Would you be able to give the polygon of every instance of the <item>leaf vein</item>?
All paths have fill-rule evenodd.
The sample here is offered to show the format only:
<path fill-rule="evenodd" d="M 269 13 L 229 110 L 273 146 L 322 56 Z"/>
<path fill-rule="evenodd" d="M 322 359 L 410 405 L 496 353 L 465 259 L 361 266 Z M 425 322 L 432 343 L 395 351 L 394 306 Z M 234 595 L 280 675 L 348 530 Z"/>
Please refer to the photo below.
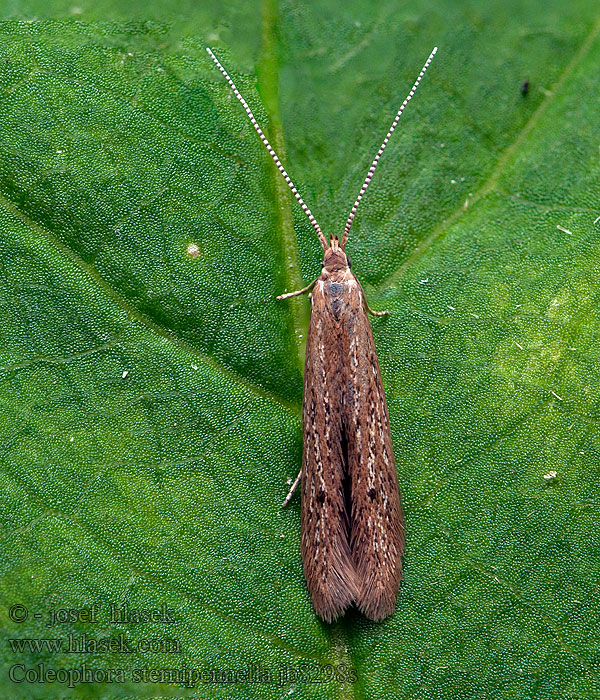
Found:
<path fill-rule="evenodd" d="M 500 177 L 505 167 L 515 153 L 519 152 L 525 140 L 552 103 L 561 88 L 567 84 L 571 75 L 590 49 L 600 30 L 600 20 L 598 20 L 571 59 L 567 64 L 552 89 L 544 98 L 514 140 L 499 156 L 486 179 L 470 199 L 469 211 L 497 186 Z M 465 214 L 464 206 L 462 202 L 452 213 L 439 223 L 417 248 L 401 262 L 399 266 L 383 279 L 377 287 L 380 292 L 385 289 L 396 284 L 404 271 L 413 263 L 420 258 L 442 237 L 447 233 L 451 226 Z"/>

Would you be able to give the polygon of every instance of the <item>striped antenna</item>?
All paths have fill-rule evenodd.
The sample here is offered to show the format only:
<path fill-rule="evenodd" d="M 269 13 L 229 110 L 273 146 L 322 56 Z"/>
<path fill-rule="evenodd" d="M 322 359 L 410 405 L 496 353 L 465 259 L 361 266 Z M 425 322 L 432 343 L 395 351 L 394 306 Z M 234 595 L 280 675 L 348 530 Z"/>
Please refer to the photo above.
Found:
<path fill-rule="evenodd" d="M 372 163 L 361 189 L 348 218 L 340 245 L 344 251 L 349 232 L 359 204 L 370 183 L 379 160 L 390 138 L 398 123 L 400 117 L 406 106 L 413 96 L 426 71 L 437 51 L 437 47 L 434 47 L 422 69 L 412 88 L 402 104 L 383 142 Z"/>
<path fill-rule="evenodd" d="M 326 250 L 329 246 L 323 233 L 318 223 L 298 192 L 295 186 L 256 120 L 250 108 L 245 100 L 238 90 L 227 72 L 214 54 L 211 49 L 207 47 L 207 51 L 229 84 L 233 92 L 244 108 L 251 122 L 285 180 L 302 209 L 309 219 L 318 236 L 324 250 Z"/>

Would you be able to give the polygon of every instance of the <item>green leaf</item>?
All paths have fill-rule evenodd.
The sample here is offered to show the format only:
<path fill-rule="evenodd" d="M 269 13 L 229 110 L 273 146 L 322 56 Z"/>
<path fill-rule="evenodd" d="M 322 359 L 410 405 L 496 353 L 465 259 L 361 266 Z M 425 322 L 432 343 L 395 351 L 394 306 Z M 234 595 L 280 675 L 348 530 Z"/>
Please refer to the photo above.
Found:
<path fill-rule="evenodd" d="M 41 4 L 33 0 L 4 16 L 36 18 L 0 24 L 0 302 L 2 309 L 0 360 L 2 698 L 235 698 L 577 699 L 599 697 L 600 455 L 600 319 L 599 136 L 597 109 L 600 15 L 590 2 L 530 2 L 405 4 L 369 3 L 182 5 Z M 306 298 L 276 302 L 274 296 L 311 280 L 320 272 L 319 243 L 234 97 L 204 51 L 210 44 L 227 66 L 326 234 L 340 232 L 373 157 L 399 105 L 435 43 L 440 51 L 392 138 L 353 225 L 347 250 L 372 306 L 392 313 L 372 322 L 389 408 L 408 532 L 404 580 L 395 616 L 377 625 L 352 612 L 334 625 L 321 624 L 312 611 L 301 571 L 299 499 L 283 510 L 280 504 L 301 463 L 302 358 L 308 315 Z M 110 605 L 159 610 L 151 622 L 110 621 Z M 201 674 L 190 689 L 170 681 L 166 669 L 192 669 Z M 87 670 L 75 687 L 47 675 L 54 669 Z M 120 637 L 120 648 L 93 650 L 94 640 Z M 92 621 L 76 612 L 99 604 Z M 61 639 L 60 652 L 43 642 L 30 640 Z"/>

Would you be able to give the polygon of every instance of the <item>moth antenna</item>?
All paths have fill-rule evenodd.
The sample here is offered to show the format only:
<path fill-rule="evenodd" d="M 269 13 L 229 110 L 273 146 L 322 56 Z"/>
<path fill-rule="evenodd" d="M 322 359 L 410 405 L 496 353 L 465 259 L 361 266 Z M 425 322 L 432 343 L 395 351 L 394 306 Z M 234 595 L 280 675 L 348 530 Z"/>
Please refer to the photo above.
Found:
<path fill-rule="evenodd" d="M 295 186 L 256 120 L 249 106 L 241 94 L 236 87 L 228 73 L 216 57 L 210 48 L 207 47 L 207 51 L 229 84 L 233 92 L 244 108 L 252 124 L 283 177 L 306 215 L 310 221 L 318 236 L 324 251 L 329 247 L 326 239 L 318 223 L 298 192 Z"/>
<path fill-rule="evenodd" d="M 412 98 L 425 73 L 437 51 L 437 47 L 434 47 L 423 67 L 412 88 L 402 104 L 382 144 L 373 161 L 348 218 L 340 245 L 344 251 L 349 232 L 359 204 L 370 183 L 379 160 L 392 134 L 396 127 L 400 117 L 408 103 Z"/>

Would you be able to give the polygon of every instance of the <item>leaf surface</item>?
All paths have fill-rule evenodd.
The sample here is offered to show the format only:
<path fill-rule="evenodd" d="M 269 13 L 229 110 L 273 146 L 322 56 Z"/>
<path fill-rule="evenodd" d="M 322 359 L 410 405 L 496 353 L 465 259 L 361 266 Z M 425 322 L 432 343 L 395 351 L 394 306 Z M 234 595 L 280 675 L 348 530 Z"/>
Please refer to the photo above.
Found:
<path fill-rule="evenodd" d="M 351 3 L 191 5 L 83 5 L 71 20 L 71 4 L 21 5 L 0 27 L 0 305 L 1 580 L 3 608 L 3 697 L 160 697 L 498 699 L 596 698 L 599 694 L 599 335 L 599 131 L 597 111 L 600 16 L 588 2 L 503 2 L 499 3 Z M 207 43 L 222 58 L 326 234 L 339 233 L 381 139 L 433 45 L 440 51 L 392 138 L 353 225 L 347 249 L 373 308 L 392 312 L 372 322 L 389 408 L 407 526 L 405 574 L 396 614 L 377 625 L 351 613 L 331 627 L 316 620 L 305 589 L 299 554 L 299 501 L 282 510 L 280 504 L 301 463 L 302 356 L 308 317 L 307 299 L 275 302 L 276 295 L 311 281 L 320 271 L 319 243 L 236 101 L 203 50 Z M 114 670 L 90 683 L 18 682 L 20 664 L 27 668 Z M 110 605 L 171 610 L 153 622 L 110 622 Z M 70 633 L 73 640 L 125 637 L 132 650 L 66 651 Z M 184 667 L 203 673 L 189 690 L 150 672 Z M 61 639 L 62 650 L 16 645 L 14 639 Z M 95 623 L 59 611 L 91 607 L 100 605 Z"/>

